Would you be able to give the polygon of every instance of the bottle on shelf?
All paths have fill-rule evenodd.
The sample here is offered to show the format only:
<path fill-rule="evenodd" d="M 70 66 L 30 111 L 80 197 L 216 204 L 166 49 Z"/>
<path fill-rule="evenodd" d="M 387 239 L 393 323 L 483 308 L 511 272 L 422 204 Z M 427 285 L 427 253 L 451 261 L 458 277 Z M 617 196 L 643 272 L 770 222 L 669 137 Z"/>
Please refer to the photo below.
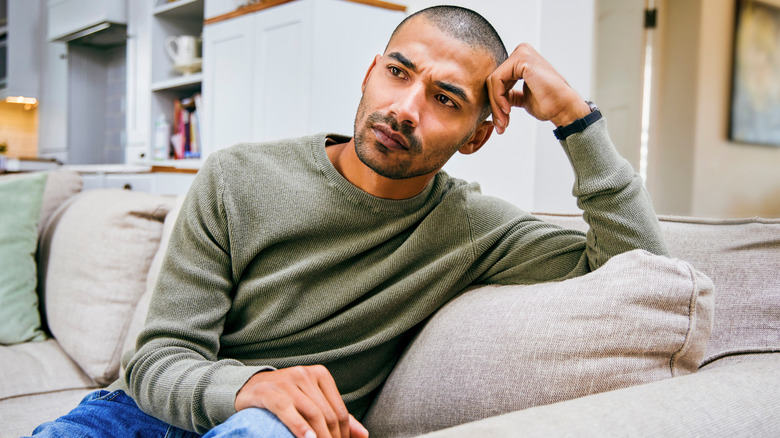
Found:
<path fill-rule="evenodd" d="M 155 160 L 167 160 L 170 155 L 171 126 L 164 114 L 160 114 L 155 124 L 155 130 L 153 158 Z"/>

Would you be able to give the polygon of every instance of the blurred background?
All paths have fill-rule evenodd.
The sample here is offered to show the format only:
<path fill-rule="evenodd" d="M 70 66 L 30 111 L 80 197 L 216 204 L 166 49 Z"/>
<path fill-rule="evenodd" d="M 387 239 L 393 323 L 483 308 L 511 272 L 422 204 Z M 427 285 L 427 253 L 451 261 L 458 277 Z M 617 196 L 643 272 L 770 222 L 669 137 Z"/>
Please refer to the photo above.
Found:
<path fill-rule="evenodd" d="M 85 173 L 122 171 L 155 178 L 154 191 L 186 191 L 186 183 L 168 189 L 154 172 L 195 172 L 209 153 L 240 141 L 258 141 L 330 130 L 350 135 L 362 79 L 374 53 L 381 53 L 391 30 L 406 15 L 439 2 L 424 0 L 264 0 L 0 0 L 0 152 L 7 171 L 68 166 Z M 614 144 L 645 180 L 659 214 L 717 217 L 780 217 L 780 0 L 486 0 L 449 2 L 478 11 L 496 26 L 510 52 L 519 42 L 529 42 L 559 70 L 584 99 L 593 100 L 605 114 Z M 573 176 L 567 159 L 551 132 L 555 127 L 515 111 L 509 130 L 473 156 L 456 156 L 444 169 L 460 178 L 479 181 L 485 193 L 505 198 L 526 210 L 542 212 L 578 212 L 572 193 Z"/>

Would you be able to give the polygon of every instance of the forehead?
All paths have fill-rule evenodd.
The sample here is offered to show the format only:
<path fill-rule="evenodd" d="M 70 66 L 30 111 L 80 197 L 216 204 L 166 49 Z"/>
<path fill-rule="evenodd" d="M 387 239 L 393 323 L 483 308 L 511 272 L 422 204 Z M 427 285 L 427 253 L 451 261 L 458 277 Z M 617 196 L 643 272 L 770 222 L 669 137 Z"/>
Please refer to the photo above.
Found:
<path fill-rule="evenodd" d="M 465 88 L 472 98 L 478 99 L 484 92 L 486 79 L 495 69 L 493 58 L 486 50 L 475 48 L 443 31 L 423 17 L 415 17 L 403 25 L 395 34 L 389 43 L 385 52 L 385 56 L 392 53 L 400 53 L 414 64 L 419 73 L 429 76 L 431 80 L 447 82 Z"/>

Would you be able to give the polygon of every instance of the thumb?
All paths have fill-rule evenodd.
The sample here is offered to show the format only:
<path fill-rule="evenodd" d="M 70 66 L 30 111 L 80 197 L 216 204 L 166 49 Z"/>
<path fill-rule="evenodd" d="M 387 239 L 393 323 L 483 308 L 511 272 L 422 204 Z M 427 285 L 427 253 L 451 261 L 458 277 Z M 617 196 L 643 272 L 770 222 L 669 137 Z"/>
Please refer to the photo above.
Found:
<path fill-rule="evenodd" d="M 369 434 L 368 430 L 359 422 L 353 417 L 355 416 L 350 415 L 349 418 L 350 438 L 368 438 Z"/>

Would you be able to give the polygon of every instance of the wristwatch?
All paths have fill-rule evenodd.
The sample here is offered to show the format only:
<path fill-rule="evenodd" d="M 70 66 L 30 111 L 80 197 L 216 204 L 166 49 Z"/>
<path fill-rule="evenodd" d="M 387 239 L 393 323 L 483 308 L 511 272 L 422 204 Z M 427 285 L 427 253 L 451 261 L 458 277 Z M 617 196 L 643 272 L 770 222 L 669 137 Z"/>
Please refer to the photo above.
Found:
<path fill-rule="evenodd" d="M 589 114 L 581 118 L 576 120 L 570 124 L 565 126 L 560 126 L 553 131 L 554 134 L 558 140 L 563 140 L 572 134 L 582 132 L 589 126 L 602 118 L 602 115 L 597 106 L 592 101 L 586 101 L 591 110 Z"/>

